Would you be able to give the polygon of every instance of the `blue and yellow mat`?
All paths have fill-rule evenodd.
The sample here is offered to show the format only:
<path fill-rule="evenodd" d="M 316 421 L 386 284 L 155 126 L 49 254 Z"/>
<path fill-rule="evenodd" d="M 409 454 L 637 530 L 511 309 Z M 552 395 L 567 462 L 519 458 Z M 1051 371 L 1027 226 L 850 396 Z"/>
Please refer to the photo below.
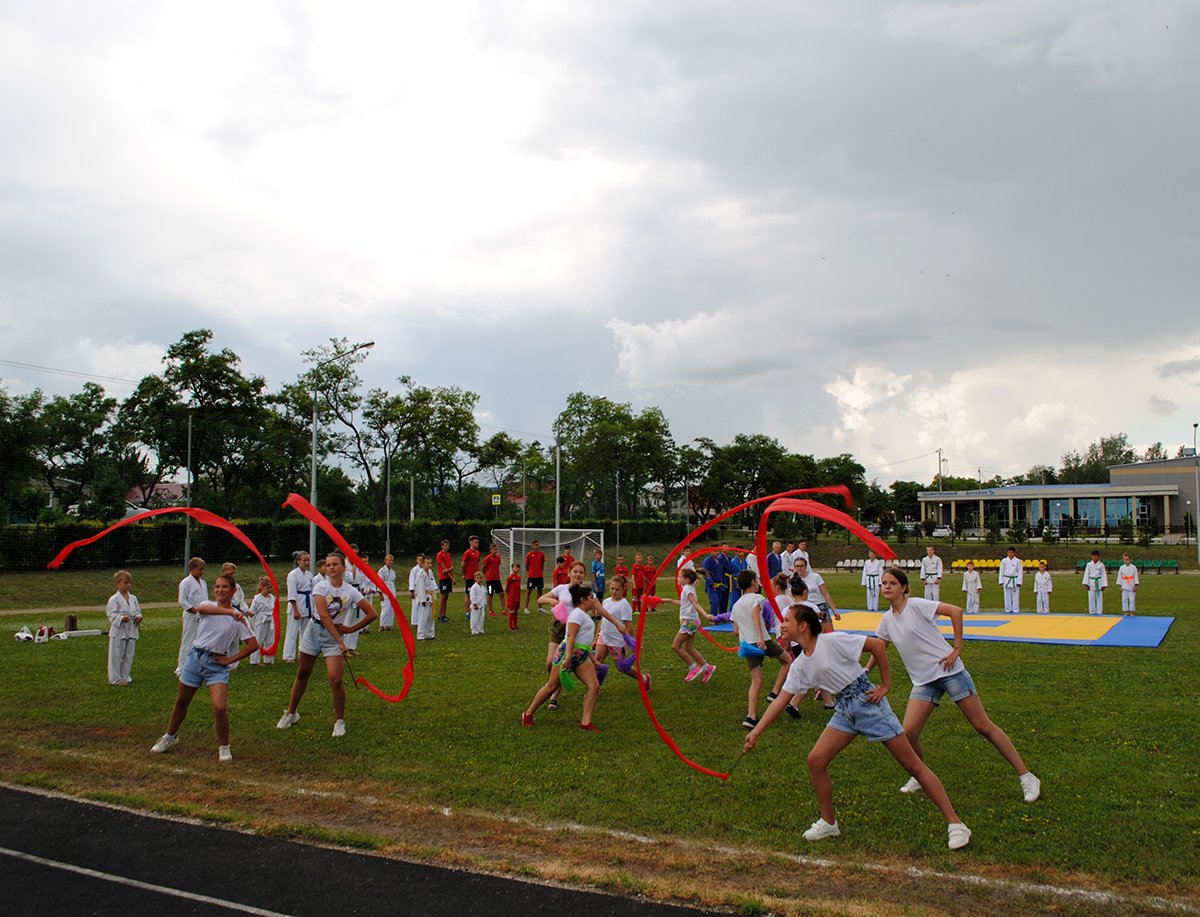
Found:
<path fill-rule="evenodd" d="M 975 615 L 964 615 L 964 639 L 1007 642 L 1092 646 L 1155 647 L 1160 645 L 1174 621 L 1175 617 L 1067 614 L 1023 614 L 984 613 Z M 874 634 L 881 616 L 880 612 L 841 609 L 842 619 L 835 624 L 838 630 Z M 952 627 L 948 619 L 940 619 L 942 633 L 948 638 L 952 638 Z M 715 632 L 732 631 L 732 625 L 717 625 L 706 629 Z"/>

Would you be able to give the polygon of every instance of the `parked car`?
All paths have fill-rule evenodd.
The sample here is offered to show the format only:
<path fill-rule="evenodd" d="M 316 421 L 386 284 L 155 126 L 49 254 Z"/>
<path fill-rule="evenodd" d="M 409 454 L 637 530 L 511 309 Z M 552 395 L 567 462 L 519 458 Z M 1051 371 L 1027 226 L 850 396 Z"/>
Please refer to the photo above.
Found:
<path fill-rule="evenodd" d="M 881 526 L 877 523 L 868 523 L 865 527 L 868 532 L 873 535 L 878 535 L 881 530 Z"/>
<path fill-rule="evenodd" d="M 935 527 L 931 535 L 936 538 L 948 538 L 953 536 L 953 530 L 948 526 L 943 525 Z"/>

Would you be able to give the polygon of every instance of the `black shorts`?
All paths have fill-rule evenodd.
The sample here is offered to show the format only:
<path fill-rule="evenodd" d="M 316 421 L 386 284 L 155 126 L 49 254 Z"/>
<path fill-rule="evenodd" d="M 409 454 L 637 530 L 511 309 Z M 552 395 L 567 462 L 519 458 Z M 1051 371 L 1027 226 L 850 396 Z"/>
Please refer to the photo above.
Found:
<path fill-rule="evenodd" d="M 527 589 L 532 590 L 537 590 L 539 591 L 544 588 L 544 577 L 539 577 L 537 578 L 529 578 L 527 582 Z"/>
<path fill-rule="evenodd" d="M 439 580 L 439 592 L 442 594 L 448 594 L 452 592 L 454 583 L 453 579 L 447 578 L 443 578 Z"/>
<path fill-rule="evenodd" d="M 488 580 L 485 584 L 488 595 L 504 595 L 504 584 L 499 580 Z"/>

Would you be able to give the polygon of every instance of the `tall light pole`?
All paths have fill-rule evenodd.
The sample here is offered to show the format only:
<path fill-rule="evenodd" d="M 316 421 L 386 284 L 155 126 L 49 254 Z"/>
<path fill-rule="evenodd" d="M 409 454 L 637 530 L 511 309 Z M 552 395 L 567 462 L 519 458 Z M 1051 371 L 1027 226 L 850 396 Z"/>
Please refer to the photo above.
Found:
<path fill-rule="evenodd" d="M 1194 468 L 1197 506 L 1200 510 L 1200 455 L 1196 452 L 1197 442 L 1197 429 L 1200 425 L 1194 421 L 1193 426 L 1193 448 Z M 1197 555 L 1198 563 L 1200 563 L 1200 537 L 1197 537 Z"/>
<path fill-rule="evenodd" d="M 616 548 L 618 555 L 620 552 L 620 471 L 617 469 L 616 476 Z"/>
<path fill-rule="evenodd" d="M 385 469 L 385 555 L 391 554 L 390 528 L 391 514 L 391 491 L 390 484 L 391 456 L 390 445 L 386 454 Z"/>
<path fill-rule="evenodd" d="M 188 423 L 187 452 L 188 482 L 187 491 L 187 507 L 191 509 L 192 503 L 193 481 L 192 455 L 193 437 L 193 411 L 189 404 Z M 185 514 L 185 536 L 184 569 L 187 570 L 192 554 L 190 524 L 191 514 Z"/>
<path fill-rule="evenodd" d="M 338 352 L 314 366 L 314 378 L 311 435 L 311 461 L 310 502 L 315 509 L 317 506 L 317 471 L 318 413 L 319 393 L 316 387 L 316 371 L 326 365 L 351 356 L 361 351 L 373 348 L 375 342 L 367 341 L 356 345 L 347 352 Z M 310 522 L 309 543 L 309 556 L 315 562 L 316 557 L 316 522 Z"/>
<path fill-rule="evenodd" d="M 561 441 L 559 435 L 555 434 L 556 485 L 555 508 L 555 555 L 559 550 L 559 543 L 561 524 Z"/>

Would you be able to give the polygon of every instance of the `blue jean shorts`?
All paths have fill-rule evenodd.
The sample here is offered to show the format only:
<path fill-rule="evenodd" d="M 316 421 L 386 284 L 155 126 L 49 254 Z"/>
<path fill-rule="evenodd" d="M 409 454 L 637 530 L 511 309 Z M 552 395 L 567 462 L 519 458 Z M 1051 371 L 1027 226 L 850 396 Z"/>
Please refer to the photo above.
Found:
<path fill-rule="evenodd" d="M 913 686 L 909 700 L 927 701 L 937 707 L 944 694 L 948 694 L 951 700 L 956 703 L 966 697 L 978 694 L 976 687 L 968 671 L 964 668 L 961 672 L 941 677 L 932 682 L 926 684 Z"/>
<path fill-rule="evenodd" d="M 885 742 L 903 734 L 903 729 L 885 696 L 879 704 L 870 703 L 865 697 L 875 686 L 864 673 L 860 678 L 843 689 L 835 697 L 835 710 L 827 726 L 842 732 L 861 735 L 870 741 Z"/>
<path fill-rule="evenodd" d="M 300 653 L 316 657 L 325 656 L 341 656 L 342 652 L 340 647 L 319 619 L 313 619 L 301 635 L 300 646 Z"/>
<path fill-rule="evenodd" d="M 229 667 L 215 663 L 209 650 L 193 647 L 184 658 L 179 677 L 179 681 L 186 686 L 192 688 L 198 688 L 203 684 L 211 685 L 218 684 L 228 684 L 230 675 Z"/>

